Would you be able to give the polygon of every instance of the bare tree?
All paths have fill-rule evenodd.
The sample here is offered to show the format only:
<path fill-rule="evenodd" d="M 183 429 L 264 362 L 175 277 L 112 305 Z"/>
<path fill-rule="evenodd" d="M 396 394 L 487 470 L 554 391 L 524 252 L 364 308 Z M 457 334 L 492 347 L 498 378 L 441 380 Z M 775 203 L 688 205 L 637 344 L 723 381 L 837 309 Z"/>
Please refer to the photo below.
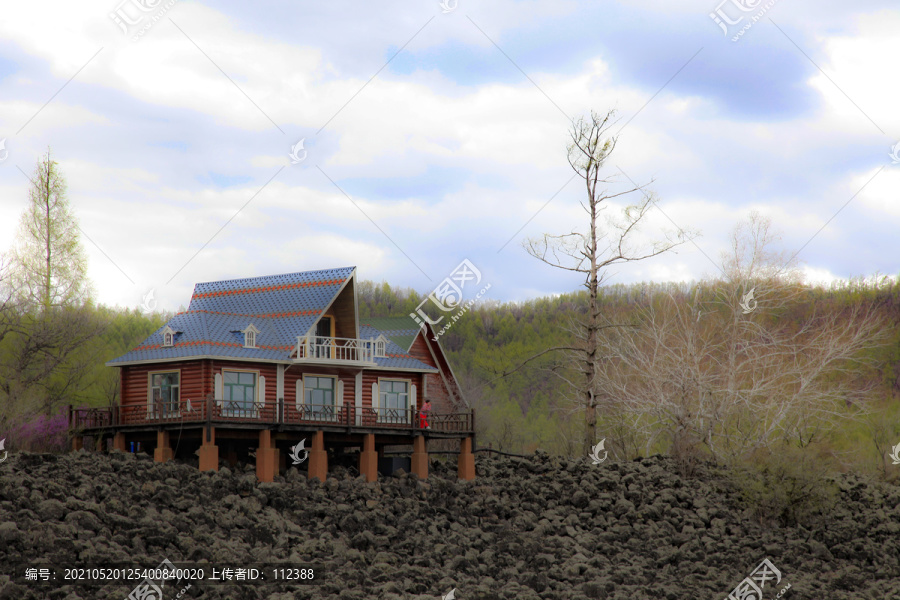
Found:
<path fill-rule="evenodd" d="M 575 380 L 565 379 L 575 393 L 574 399 L 579 409 L 585 412 L 585 433 L 583 450 L 586 454 L 595 442 L 600 368 L 603 357 L 598 351 L 599 333 L 602 329 L 617 326 L 603 319 L 600 309 L 599 294 L 609 267 L 617 264 L 644 260 L 666 252 L 691 239 L 696 234 L 681 230 L 675 233 L 665 232 L 665 240 L 650 243 L 634 244 L 641 222 L 656 202 L 653 195 L 644 191 L 648 184 L 612 193 L 605 188 L 613 180 L 602 176 L 603 170 L 617 143 L 617 138 L 608 134 L 613 124 L 614 110 L 603 116 L 592 112 L 589 118 L 581 118 L 573 124 L 567 157 L 571 167 L 585 183 L 586 199 L 581 204 L 587 214 L 587 232 L 576 231 L 560 235 L 545 234 L 541 238 L 525 240 L 524 246 L 527 252 L 539 260 L 554 267 L 583 274 L 588 295 L 587 315 L 573 324 L 573 346 L 553 348 L 547 351 L 565 351 L 576 374 Z M 611 217 L 606 220 L 606 228 L 600 221 L 601 215 L 615 200 L 636 193 L 642 196 L 637 203 L 626 207 L 618 219 Z"/>
<path fill-rule="evenodd" d="M 640 325 L 626 334 L 616 331 L 604 332 L 600 346 L 609 357 L 599 386 L 605 394 L 618 399 L 619 409 L 640 417 L 648 451 L 661 434 L 670 439 L 676 455 L 703 445 L 714 458 L 732 458 L 783 441 L 802 447 L 820 438 L 844 419 L 863 414 L 876 382 L 860 377 L 860 368 L 871 364 L 863 353 L 883 341 L 887 325 L 874 306 L 860 301 L 847 308 L 818 307 L 805 300 L 799 272 L 768 249 L 774 238 L 769 220 L 755 215 L 733 235 L 732 253 L 725 258 L 725 278 L 696 287 L 694 295 L 659 294 L 642 307 Z"/>

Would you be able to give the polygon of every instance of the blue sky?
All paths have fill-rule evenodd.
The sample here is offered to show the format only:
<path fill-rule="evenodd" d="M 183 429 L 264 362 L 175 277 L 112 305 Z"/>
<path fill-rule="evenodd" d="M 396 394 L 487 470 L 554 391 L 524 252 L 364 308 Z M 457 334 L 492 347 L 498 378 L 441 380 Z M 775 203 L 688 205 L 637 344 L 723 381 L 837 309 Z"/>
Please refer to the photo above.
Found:
<path fill-rule="evenodd" d="M 641 232 L 650 241 L 672 224 L 701 231 L 702 237 L 672 254 L 614 269 L 614 282 L 693 280 L 711 274 L 734 226 L 754 209 L 771 217 L 789 254 L 797 250 L 809 282 L 899 272 L 896 233 L 900 224 L 900 167 L 889 154 L 900 139 L 895 59 L 900 10 L 887 1 L 801 5 L 783 0 L 490 1 L 427 2 L 271 2 L 264 5 L 183 0 L 92 0 L 81 3 L 17 3 L 6 7 L 0 30 L 0 139 L 6 139 L 0 162 L 0 250 L 10 247 L 27 200 L 28 174 L 49 145 L 67 178 L 70 202 L 78 216 L 98 302 L 136 308 L 151 288 L 160 309 L 185 306 L 196 282 L 356 265 L 360 277 L 428 292 L 466 258 L 481 271 L 491 299 L 509 301 L 576 290 L 582 279 L 531 259 L 521 245 L 526 238 L 584 228 L 583 189 L 565 161 L 569 118 L 616 108 L 623 128 L 608 173 L 651 184 L 660 200 Z M 306 156 L 295 165 L 288 154 L 302 138 Z M 710 13 L 736 22 L 723 33 Z M 111 15 L 127 22 L 123 33 Z"/>

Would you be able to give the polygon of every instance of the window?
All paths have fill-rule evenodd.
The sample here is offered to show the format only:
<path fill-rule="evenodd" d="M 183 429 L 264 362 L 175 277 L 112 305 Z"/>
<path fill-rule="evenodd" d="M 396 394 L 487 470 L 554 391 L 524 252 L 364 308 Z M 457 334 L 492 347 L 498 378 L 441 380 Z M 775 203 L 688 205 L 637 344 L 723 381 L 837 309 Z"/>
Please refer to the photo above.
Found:
<path fill-rule="evenodd" d="M 223 371 L 223 414 L 227 416 L 242 417 L 256 417 L 256 391 L 257 377 L 256 373 L 235 371 Z"/>
<path fill-rule="evenodd" d="M 366 349 L 365 356 L 369 358 L 369 359 L 377 357 L 385 357 L 385 352 L 386 340 L 383 335 L 380 335 L 378 339 L 368 338 L 370 339 L 361 343 L 362 347 Z"/>
<path fill-rule="evenodd" d="M 315 420 L 336 420 L 335 401 L 335 378 L 331 377 L 311 376 L 304 376 L 304 412 L 306 417 Z"/>
<path fill-rule="evenodd" d="M 162 347 L 172 347 L 174 344 L 174 336 L 177 332 L 168 325 L 162 330 L 163 342 Z"/>
<path fill-rule="evenodd" d="M 252 323 L 248 327 L 241 331 L 244 335 L 244 348 L 257 348 L 256 341 L 256 335 L 260 332 Z"/>
<path fill-rule="evenodd" d="M 378 421 L 390 423 L 407 423 L 409 404 L 409 384 L 407 381 L 395 380 L 381 380 L 379 383 L 379 400 Z"/>
<path fill-rule="evenodd" d="M 170 416 L 180 416 L 180 372 L 170 372 L 168 373 L 151 373 L 151 405 L 149 409 L 152 415 L 158 418 L 164 418 Z"/>

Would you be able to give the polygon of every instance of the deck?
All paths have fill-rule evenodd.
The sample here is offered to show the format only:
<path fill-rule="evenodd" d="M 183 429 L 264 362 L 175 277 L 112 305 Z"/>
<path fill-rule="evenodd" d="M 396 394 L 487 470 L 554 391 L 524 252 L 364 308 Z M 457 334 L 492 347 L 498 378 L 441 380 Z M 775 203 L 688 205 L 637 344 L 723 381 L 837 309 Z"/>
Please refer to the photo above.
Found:
<path fill-rule="evenodd" d="M 85 435 L 123 431 L 142 431 L 183 427 L 198 427 L 209 426 L 240 429 L 316 430 L 346 433 L 371 433 L 413 435 L 422 433 L 418 411 L 407 409 L 336 407 L 324 405 L 296 405 L 292 402 L 238 403 L 209 398 L 205 400 L 184 400 L 177 403 L 133 403 L 105 408 L 69 408 L 68 419 L 69 429 L 78 431 Z M 475 430 L 474 408 L 466 411 L 451 413 L 431 413 L 427 419 L 430 427 L 427 431 L 429 437 L 461 438 L 473 435 Z"/>

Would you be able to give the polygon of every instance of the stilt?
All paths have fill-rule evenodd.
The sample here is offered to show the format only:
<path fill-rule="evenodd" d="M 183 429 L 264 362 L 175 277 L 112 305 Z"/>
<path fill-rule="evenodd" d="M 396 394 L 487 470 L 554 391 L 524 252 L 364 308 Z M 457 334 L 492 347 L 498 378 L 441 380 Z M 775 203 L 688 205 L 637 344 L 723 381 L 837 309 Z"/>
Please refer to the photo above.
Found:
<path fill-rule="evenodd" d="M 278 457 L 279 451 L 274 446 L 270 429 L 260 430 L 259 437 L 259 446 L 256 452 L 257 478 L 261 482 L 272 482 L 277 471 L 279 461 Z"/>
<path fill-rule="evenodd" d="M 123 452 L 127 452 L 127 443 L 125 435 L 123 432 L 118 432 L 114 434 L 113 441 L 113 449 L 119 450 Z"/>
<path fill-rule="evenodd" d="M 471 480 L 475 479 L 475 471 L 474 456 L 472 452 L 472 437 L 462 438 L 460 445 L 460 451 L 458 459 L 458 479 Z"/>
<path fill-rule="evenodd" d="M 411 470 L 421 479 L 427 479 L 428 475 L 428 457 L 425 438 L 421 435 L 417 435 L 414 439 L 413 452 L 411 459 Z"/>
<path fill-rule="evenodd" d="M 377 461 L 378 457 L 375 448 L 375 434 L 365 434 L 364 436 L 362 452 L 360 453 L 359 470 L 360 474 L 365 476 L 367 482 L 372 482 L 377 480 L 378 473 L 377 468 Z"/>
<path fill-rule="evenodd" d="M 174 453 L 170 445 L 170 436 L 168 431 L 161 430 L 157 432 L 157 446 L 154 452 L 154 462 L 165 462 L 174 458 Z"/>
<path fill-rule="evenodd" d="M 206 431 L 202 431 L 201 435 L 203 441 L 197 453 L 199 457 L 199 471 L 218 471 L 219 464 L 218 447 L 215 442 L 215 428 L 210 426 L 209 437 L 207 441 Z"/>
<path fill-rule="evenodd" d="M 71 442 L 71 449 L 74 451 L 82 450 L 84 442 L 84 437 L 79 435 L 73 435 Z"/>
<path fill-rule="evenodd" d="M 327 477 L 328 468 L 327 461 L 327 453 L 324 447 L 324 431 L 317 431 L 313 433 L 312 446 L 309 452 L 308 467 L 308 479 L 318 477 L 320 481 L 324 482 Z"/>

